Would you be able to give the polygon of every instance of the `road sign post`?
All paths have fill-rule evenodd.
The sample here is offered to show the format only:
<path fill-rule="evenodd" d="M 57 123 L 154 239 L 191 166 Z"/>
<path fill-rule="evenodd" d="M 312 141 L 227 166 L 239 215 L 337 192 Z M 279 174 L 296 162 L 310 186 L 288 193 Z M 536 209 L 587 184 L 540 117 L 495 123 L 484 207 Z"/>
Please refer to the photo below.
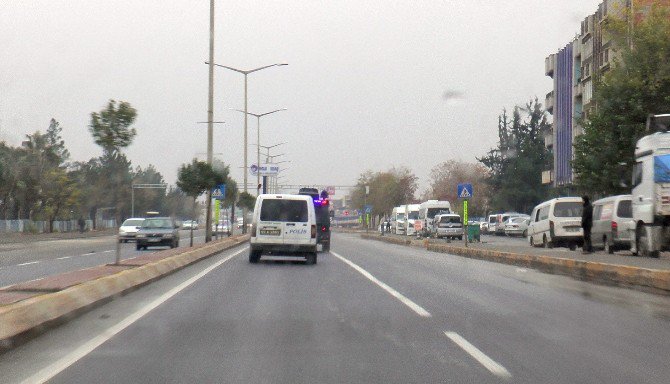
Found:
<path fill-rule="evenodd" d="M 457 194 L 458 198 L 463 200 L 463 224 L 464 232 L 463 237 L 465 242 L 465 246 L 468 247 L 468 237 L 469 233 L 468 228 L 468 199 L 473 198 L 473 189 L 472 184 L 468 183 L 461 183 L 457 185 Z"/>

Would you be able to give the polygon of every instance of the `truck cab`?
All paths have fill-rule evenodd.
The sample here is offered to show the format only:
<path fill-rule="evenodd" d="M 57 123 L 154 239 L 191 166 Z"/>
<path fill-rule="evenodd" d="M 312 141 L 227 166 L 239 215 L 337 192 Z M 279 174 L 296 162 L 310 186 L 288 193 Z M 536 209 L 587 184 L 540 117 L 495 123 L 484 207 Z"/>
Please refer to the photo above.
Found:
<path fill-rule="evenodd" d="M 632 174 L 632 213 L 634 224 L 634 234 L 631 238 L 631 252 L 645 256 L 658 257 L 661 251 L 670 249 L 670 134 L 667 130 L 670 123 L 670 114 L 650 116 L 647 122 L 648 131 L 664 130 L 643 137 L 636 143 L 635 154 L 635 162 Z"/>

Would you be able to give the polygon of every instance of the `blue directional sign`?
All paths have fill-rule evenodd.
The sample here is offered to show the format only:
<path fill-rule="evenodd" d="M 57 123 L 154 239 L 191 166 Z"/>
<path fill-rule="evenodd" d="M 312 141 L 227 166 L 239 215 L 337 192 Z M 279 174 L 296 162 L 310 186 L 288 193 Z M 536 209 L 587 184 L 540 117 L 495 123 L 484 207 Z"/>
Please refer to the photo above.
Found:
<path fill-rule="evenodd" d="M 371 213 L 373 207 L 371 206 L 373 205 L 365 205 L 365 213 L 367 214 Z"/>
<path fill-rule="evenodd" d="M 219 184 L 212 192 L 212 198 L 219 200 L 221 200 L 225 199 L 226 185 L 224 184 Z"/>
<path fill-rule="evenodd" d="M 468 199 L 473 197 L 473 189 L 472 184 L 468 183 L 462 183 L 457 185 L 457 195 L 459 199 Z"/>

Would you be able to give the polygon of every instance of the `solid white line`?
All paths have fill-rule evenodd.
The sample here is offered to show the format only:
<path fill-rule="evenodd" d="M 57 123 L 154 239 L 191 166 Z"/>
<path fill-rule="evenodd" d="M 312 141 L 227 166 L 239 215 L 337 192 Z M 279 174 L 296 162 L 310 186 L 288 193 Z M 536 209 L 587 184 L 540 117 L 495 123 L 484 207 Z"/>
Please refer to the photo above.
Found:
<path fill-rule="evenodd" d="M 330 253 L 344 262 L 367 278 L 389 293 L 415 312 L 420 316 L 425 317 L 430 317 L 431 315 L 428 311 L 386 284 L 361 267 L 340 255 L 331 251 Z"/>
<path fill-rule="evenodd" d="M 465 339 L 455 332 L 450 332 L 444 331 L 445 335 L 470 355 L 488 370 L 495 375 L 505 378 L 509 378 L 512 376 L 506 368 L 493 360 Z"/>
<path fill-rule="evenodd" d="M 39 263 L 41 261 L 34 261 L 30 262 L 22 263 L 15 265 L 18 266 L 23 266 L 35 264 Z"/>
<path fill-rule="evenodd" d="M 249 248 L 245 248 L 221 260 L 194 276 L 178 285 L 154 300 L 150 303 L 101 333 L 90 340 L 22 382 L 23 383 L 43 383 L 49 380 L 88 354 L 126 328 L 174 296 L 229 260 L 247 250 Z"/>
<path fill-rule="evenodd" d="M 73 256 L 66 256 L 58 258 L 55 260 L 63 260 L 71 258 Z"/>

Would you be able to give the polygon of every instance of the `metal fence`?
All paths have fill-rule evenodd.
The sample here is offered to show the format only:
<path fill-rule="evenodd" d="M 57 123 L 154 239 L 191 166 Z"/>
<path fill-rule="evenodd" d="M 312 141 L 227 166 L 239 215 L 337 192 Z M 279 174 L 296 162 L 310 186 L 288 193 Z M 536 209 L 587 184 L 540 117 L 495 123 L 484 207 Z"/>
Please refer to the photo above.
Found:
<path fill-rule="evenodd" d="M 48 232 L 49 227 L 49 223 L 45 221 L 17 220 L 0 220 L 0 232 L 19 232 L 42 233 Z M 53 221 L 53 232 L 73 232 L 79 230 L 77 220 L 69 220 L 65 221 Z M 97 229 L 117 228 L 117 224 L 115 219 L 111 219 L 107 220 L 97 220 Z M 89 230 L 93 229 L 93 220 L 85 220 L 85 230 Z"/>

